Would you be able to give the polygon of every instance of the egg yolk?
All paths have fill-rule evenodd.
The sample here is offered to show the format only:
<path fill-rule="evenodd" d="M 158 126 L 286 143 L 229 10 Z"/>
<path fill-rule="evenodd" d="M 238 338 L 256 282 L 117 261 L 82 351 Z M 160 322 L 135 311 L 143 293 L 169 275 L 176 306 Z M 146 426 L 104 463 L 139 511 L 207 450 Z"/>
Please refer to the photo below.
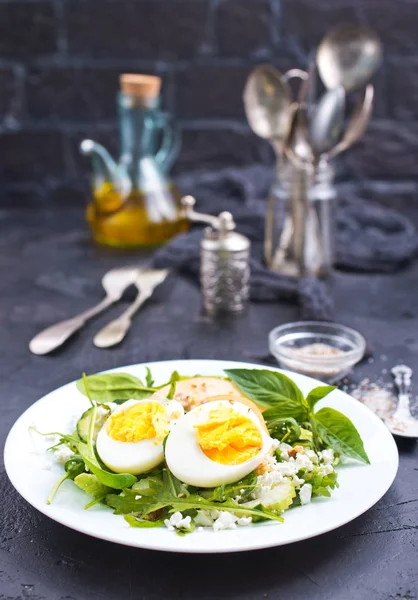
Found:
<path fill-rule="evenodd" d="M 150 439 L 155 439 L 158 443 L 162 441 L 169 431 L 169 426 L 165 408 L 161 404 L 154 402 L 141 402 L 123 411 L 118 412 L 109 418 L 106 425 L 106 430 L 109 436 L 116 441 L 127 442 L 137 442 Z"/>
<path fill-rule="evenodd" d="M 239 412 L 235 412 L 232 408 L 224 407 L 210 411 L 208 421 L 195 426 L 197 430 L 197 441 L 199 446 L 206 456 L 217 463 L 228 465 L 240 464 L 255 456 L 262 449 L 262 437 L 258 427 L 252 420 Z"/>

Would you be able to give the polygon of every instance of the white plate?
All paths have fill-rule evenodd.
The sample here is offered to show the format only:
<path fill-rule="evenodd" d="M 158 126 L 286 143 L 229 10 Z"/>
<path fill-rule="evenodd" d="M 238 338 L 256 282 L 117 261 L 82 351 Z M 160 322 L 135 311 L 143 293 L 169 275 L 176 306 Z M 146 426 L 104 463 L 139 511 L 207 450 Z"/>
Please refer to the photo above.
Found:
<path fill-rule="evenodd" d="M 354 422 L 363 440 L 372 465 L 354 463 L 338 468 L 340 486 L 329 499 L 315 498 L 310 504 L 286 511 L 284 523 L 264 523 L 218 532 L 205 530 L 181 537 L 164 528 L 146 529 L 131 528 L 122 517 L 113 515 L 109 507 L 98 505 L 87 511 L 83 508 L 90 498 L 70 481 L 64 482 L 52 505 L 46 505 L 46 498 L 52 485 L 62 473 L 62 467 L 49 462 L 43 450 L 45 443 L 41 437 L 29 432 L 29 427 L 34 424 L 42 431 L 69 431 L 69 422 L 89 406 L 87 399 L 80 394 L 73 382 L 50 393 L 31 406 L 17 421 L 10 432 L 5 447 L 5 464 L 7 473 L 16 490 L 36 509 L 58 522 L 83 533 L 106 540 L 135 547 L 167 551 L 197 553 L 213 553 L 243 551 L 282 545 L 313 537 L 344 525 L 369 509 L 384 495 L 394 480 L 398 466 L 398 451 L 391 434 L 377 416 L 359 402 L 337 389 L 320 402 L 320 406 L 332 406 L 345 414 Z M 166 382 L 174 369 L 184 375 L 222 375 L 225 368 L 264 368 L 259 365 L 226 361 L 198 360 L 177 360 L 149 364 L 157 384 Z M 305 393 L 320 383 L 316 380 L 294 373 L 287 373 Z M 114 369 L 144 377 L 146 364 Z"/>

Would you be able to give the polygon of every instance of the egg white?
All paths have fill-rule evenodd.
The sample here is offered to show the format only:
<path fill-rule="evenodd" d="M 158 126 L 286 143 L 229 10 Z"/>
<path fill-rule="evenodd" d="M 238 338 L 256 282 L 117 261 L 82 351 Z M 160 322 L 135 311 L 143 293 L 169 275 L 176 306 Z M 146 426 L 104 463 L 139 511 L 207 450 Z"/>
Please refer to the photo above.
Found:
<path fill-rule="evenodd" d="M 238 401 L 226 400 L 220 400 L 201 405 L 192 410 L 182 418 L 168 436 L 165 448 L 165 455 L 167 466 L 176 477 L 185 483 L 199 487 L 213 487 L 224 484 L 232 483 L 246 476 L 258 466 L 269 452 L 272 446 L 272 441 L 270 437 L 265 431 L 258 417 L 252 409 Z M 208 420 L 210 412 L 223 407 L 227 407 L 246 416 L 252 420 L 259 430 L 262 438 L 262 447 L 259 453 L 250 459 L 240 464 L 234 465 L 225 465 L 213 461 L 204 454 L 197 442 L 197 430 L 195 426 Z"/>
<path fill-rule="evenodd" d="M 162 442 L 156 443 L 155 439 L 144 440 L 137 442 L 125 442 L 112 439 L 107 432 L 105 422 L 98 435 L 96 445 L 97 451 L 101 459 L 106 466 L 116 473 L 128 473 L 136 475 L 147 472 L 160 464 L 164 458 L 164 454 Z M 126 402 L 113 412 L 112 416 L 124 411 L 135 404 L 146 402 L 154 402 L 163 405 L 166 410 L 170 428 L 176 424 L 179 419 L 183 416 L 184 410 L 181 404 L 174 400 L 167 400 L 145 399 L 143 400 L 130 400 Z"/>

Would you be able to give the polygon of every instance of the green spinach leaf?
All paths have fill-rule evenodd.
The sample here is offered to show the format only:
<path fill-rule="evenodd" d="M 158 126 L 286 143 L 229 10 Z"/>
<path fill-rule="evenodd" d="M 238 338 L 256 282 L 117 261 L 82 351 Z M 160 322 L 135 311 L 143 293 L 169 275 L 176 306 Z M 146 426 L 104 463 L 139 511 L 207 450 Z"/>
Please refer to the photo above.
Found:
<path fill-rule="evenodd" d="M 80 454 L 89 470 L 97 477 L 98 481 L 104 485 L 114 489 L 130 488 L 137 480 L 134 475 L 126 473 L 116 474 L 102 469 L 95 455 L 94 451 L 91 450 L 87 444 L 81 442 L 78 447 Z"/>
<path fill-rule="evenodd" d="M 135 376 L 124 373 L 110 373 L 108 374 L 91 375 L 77 381 L 77 387 L 80 392 L 85 395 L 89 393 L 92 399 L 99 403 L 106 403 L 118 400 L 141 399 L 148 397 L 157 390 L 151 387 L 146 386 Z"/>
<path fill-rule="evenodd" d="M 110 493 L 113 489 L 102 484 L 94 474 L 90 473 L 83 472 L 75 477 L 74 482 L 78 487 L 88 494 L 94 498 L 103 497 Z"/>
<path fill-rule="evenodd" d="M 308 396 L 306 397 L 306 401 L 310 409 L 312 410 L 317 402 L 326 396 L 338 387 L 336 386 L 318 386 L 309 392 Z"/>
<path fill-rule="evenodd" d="M 349 457 L 365 463 L 370 464 L 370 461 L 364 448 L 363 442 L 357 430 L 348 417 L 341 413 L 331 408 L 322 408 L 311 417 L 312 426 L 326 444 L 333 448 L 337 452 Z"/>
<path fill-rule="evenodd" d="M 305 413 L 304 400 L 303 394 L 296 384 L 289 378 L 283 374 L 278 372 L 262 369 L 230 369 L 224 371 L 228 376 L 239 389 L 247 396 L 262 406 L 279 408 L 283 409 L 282 416 L 299 416 Z"/>

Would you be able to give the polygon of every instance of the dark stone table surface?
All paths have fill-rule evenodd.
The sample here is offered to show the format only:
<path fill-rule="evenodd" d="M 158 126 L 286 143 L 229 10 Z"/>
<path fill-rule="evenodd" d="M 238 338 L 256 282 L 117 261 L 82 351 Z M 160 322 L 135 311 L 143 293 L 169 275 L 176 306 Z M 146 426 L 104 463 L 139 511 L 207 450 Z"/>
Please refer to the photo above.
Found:
<path fill-rule="evenodd" d="M 180 598 L 189 600 L 228 599 L 257 600 L 278 598 L 319 600 L 418 598 L 418 456 L 417 443 L 399 443 L 400 468 L 393 486 L 375 507 L 348 525 L 317 538 L 287 546 L 252 553 L 212 556 L 175 555 L 127 548 L 88 537 L 57 524 L 34 510 L 14 491 L 0 463 L 1 498 L 0 505 L 0 599 L 103 600 Z M 92 247 L 79 211 L 24 212 L 0 210 L 0 378 L 1 394 L 0 445 L 17 417 L 39 397 L 59 386 L 80 376 L 81 371 L 91 372 L 137 362 L 183 358 L 211 358 L 261 361 L 267 356 L 267 335 L 271 327 L 298 317 L 298 308 L 289 304 L 253 304 L 245 317 L 215 323 L 201 316 L 199 292 L 194 284 L 178 275 L 167 282 L 137 316 L 130 335 L 119 348 L 107 351 L 93 348 L 92 336 L 109 318 L 120 313 L 121 306 L 115 307 L 92 323 L 55 355 L 37 358 L 29 353 L 28 342 L 37 331 L 56 321 L 76 314 L 101 298 L 100 276 L 110 267 L 138 260 L 132 255 L 123 256 Z M 353 377 L 385 378 L 381 371 L 402 360 L 418 371 L 418 263 L 394 275 L 335 274 L 330 282 L 336 302 L 336 319 L 362 331 L 374 349 L 373 360 L 357 367 Z"/>

